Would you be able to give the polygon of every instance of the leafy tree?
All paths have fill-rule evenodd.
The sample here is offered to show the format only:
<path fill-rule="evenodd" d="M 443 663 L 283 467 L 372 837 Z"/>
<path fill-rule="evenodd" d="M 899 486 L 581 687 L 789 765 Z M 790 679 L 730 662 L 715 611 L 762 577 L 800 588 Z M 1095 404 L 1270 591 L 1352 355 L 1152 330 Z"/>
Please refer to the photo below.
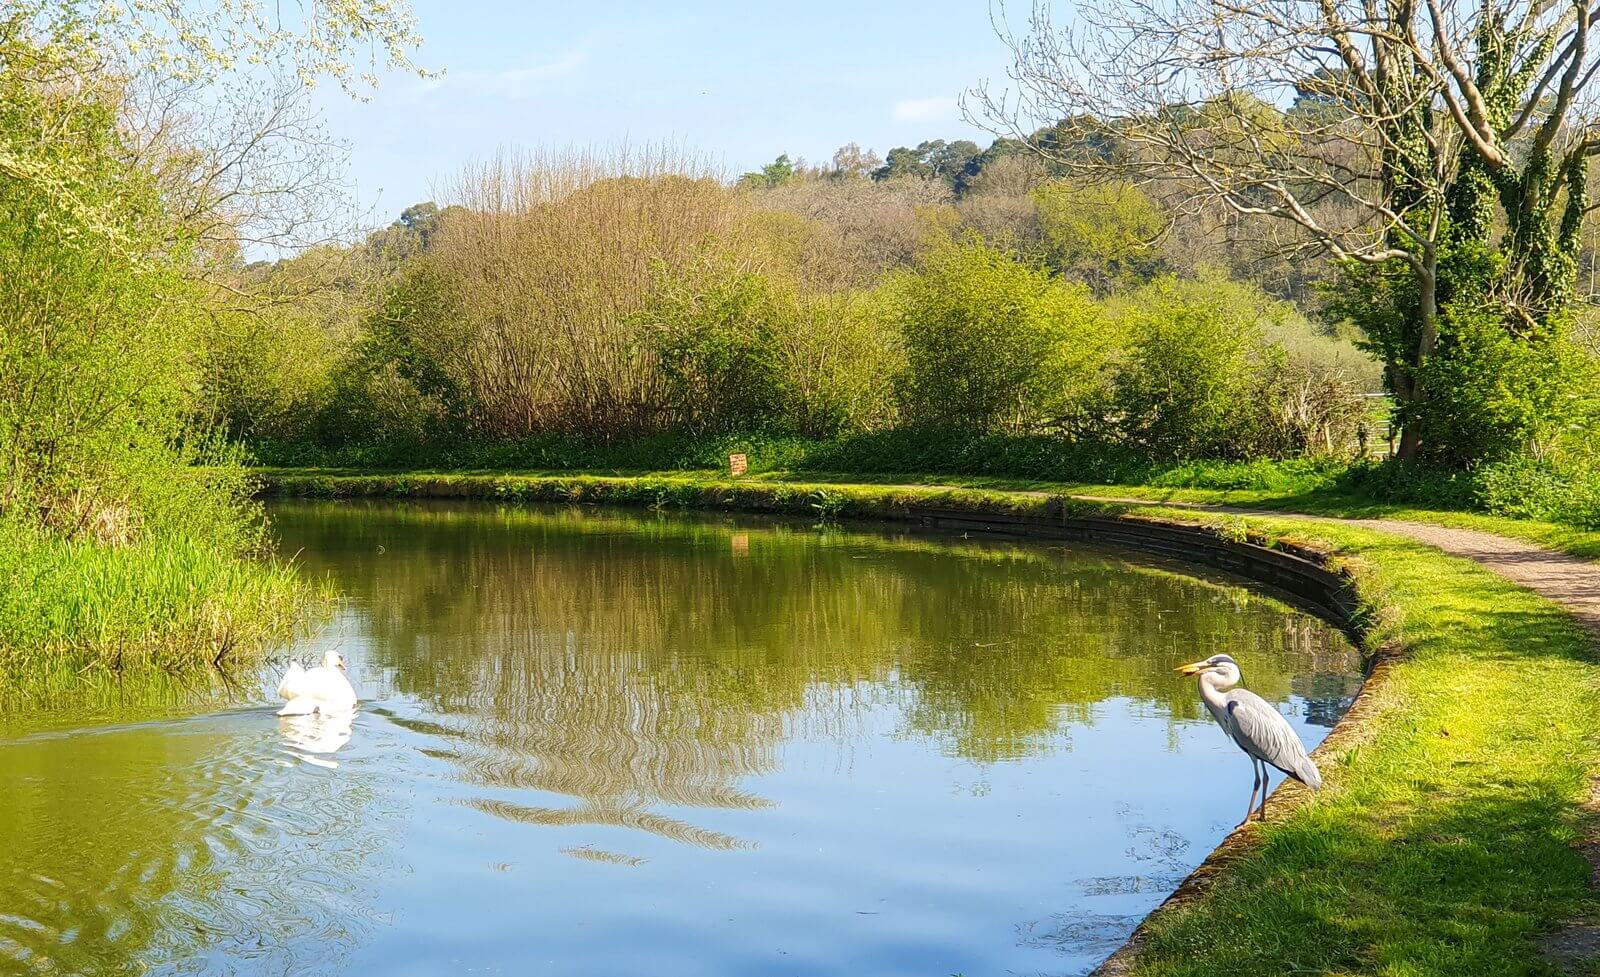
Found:
<path fill-rule="evenodd" d="M 322 216 L 305 212 L 328 186 L 329 142 L 303 107 L 304 91 L 328 78 L 352 94 L 372 85 L 379 66 L 414 69 L 409 55 L 420 42 L 408 0 L 328 0 L 292 7 L 260 0 L 232 0 L 220 5 L 154 0 L 10 0 L 0 11 L 0 71 L 35 87 L 60 87 L 65 79 L 111 86 L 124 111 L 125 155 L 139 158 L 147 174 L 160 185 L 172 221 L 183 221 L 212 251 L 223 252 L 255 224 L 270 224 L 273 237 L 289 238 L 297 226 Z M 114 201 L 101 201 L 94 210 L 74 186 L 82 159 L 13 131 L 0 144 L 0 176 L 37 187 L 55 208 L 115 237 L 119 222 Z"/>
<path fill-rule="evenodd" d="M 1521 422 L 1540 411 L 1480 411 L 1478 396 L 1447 384 L 1464 373 L 1438 361 L 1472 349 L 1474 365 L 1508 390 L 1524 389 L 1525 405 L 1550 404 L 1574 394 L 1558 388 L 1570 371 L 1519 372 L 1566 347 L 1589 157 L 1600 153 L 1591 86 L 1600 66 L 1597 22 L 1582 6 L 1403 4 L 1236 5 L 1212 0 L 1181 0 L 1164 8 L 1095 5 L 1078 27 L 1063 31 L 1037 17 L 1025 37 L 1009 37 L 1021 99 L 978 95 L 988 114 L 1020 135 L 1042 118 L 1067 118 L 1108 141 L 1139 146 L 1138 154 L 1082 155 L 1036 139 L 1035 146 L 1066 172 L 1182 187 L 1192 206 L 1213 205 L 1244 219 L 1278 222 L 1286 253 L 1328 253 L 1348 269 L 1340 307 L 1367 328 L 1397 401 L 1401 456 L 1468 465 L 1482 459 L 1471 446 L 1544 437 Z M 1531 359 L 1484 335 L 1483 310 L 1493 310 L 1503 340 L 1535 347 Z M 1306 108 L 1285 113 L 1274 108 L 1290 87 Z M 1452 442 L 1469 418 L 1487 426 Z M 1489 349 L 1506 354 L 1491 363 L 1478 356 Z M 1338 105 L 1342 111 L 1310 111 L 1312 105 Z"/>
<path fill-rule="evenodd" d="M 884 180 L 906 177 L 929 179 L 935 174 L 922 148 L 895 147 L 889 150 L 885 157 L 883 165 L 872 174 L 875 180 Z"/>
<path fill-rule="evenodd" d="M 774 188 L 787 184 L 796 174 L 796 166 L 786 153 L 780 155 L 771 163 L 765 165 L 758 171 L 745 173 L 739 180 L 740 186 Z"/>
<path fill-rule="evenodd" d="M 1057 180 L 1032 191 L 1049 259 L 1060 270 L 1101 290 L 1153 273 L 1159 260 L 1151 244 L 1165 229 L 1168 220 L 1160 208 L 1136 186 L 1124 183 L 1077 185 Z"/>
<path fill-rule="evenodd" d="M 884 163 L 871 149 L 863 150 L 858 143 L 850 142 L 835 152 L 832 158 L 832 166 L 831 175 L 837 179 L 859 179 L 868 177 Z"/>
<path fill-rule="evenodd" d="M 928 180 L 937 179 L 943 181 L 954 189 L 958 189 L 964 180 L 977 172 L 975 162 L 981 153 L 979 147 L 968 139 L 948 143 L 941 139 L 921 142 L 916 148 L 898 147 L 890 150 L 885 159 L 884 165 L 874 172 L 874 179 L 885 180 L 900 177 L 911 177 Z"/>

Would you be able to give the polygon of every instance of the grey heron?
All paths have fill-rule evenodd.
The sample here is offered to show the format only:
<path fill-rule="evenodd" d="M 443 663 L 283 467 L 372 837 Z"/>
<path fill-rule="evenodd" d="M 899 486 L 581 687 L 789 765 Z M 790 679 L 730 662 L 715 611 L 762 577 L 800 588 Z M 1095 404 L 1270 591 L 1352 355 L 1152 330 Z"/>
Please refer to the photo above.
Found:
<path fill-rule="evenodd" d="M 1241 826 L 1249 821 L 1256 804 L 1256 791 L 1261 790 L 1260 817 L 1264 821 L 1269 776 L 1266 767 L 1270 765 L 1316 791 L 1321 785 L 1320 772 L 1289 723 L 1272 705 L 1253 692 L 1233 688 L 1243 678 L 1238 665 L 1229 655 L 1219 654 L 1204 660 L 1181 666 L 1175 670 L 1185 675 L 1197 675 L 1202 699 L 1217 723 L 1251 759 L 1255 779 L 1247 812 Z"/>

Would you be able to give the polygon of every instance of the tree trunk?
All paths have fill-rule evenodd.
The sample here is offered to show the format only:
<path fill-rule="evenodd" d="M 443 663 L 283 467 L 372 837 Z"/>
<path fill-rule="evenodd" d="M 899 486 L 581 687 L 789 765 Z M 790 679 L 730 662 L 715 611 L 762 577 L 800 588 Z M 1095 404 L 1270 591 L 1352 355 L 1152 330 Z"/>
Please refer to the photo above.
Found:
<path fill-rule="evenodd" d="M 1402 430 L 1396 457 L 1402 460 L 1415 460 L 1422 446 L 1422 432 L 1414 409 L 1425 401 L 1426 395 L 1420 376 L 1420 370 L 1431 357 L 1438 340 L 1437 275 L 1437 256 L 1430 248 L 1425 254 L 1417 273 L 1419 301 L 1418 310 L 1419 324 L 1417 344 L 1413 358 L 1411 373 L 1396 385 L 1397 398 L 1401 401 Z"/>

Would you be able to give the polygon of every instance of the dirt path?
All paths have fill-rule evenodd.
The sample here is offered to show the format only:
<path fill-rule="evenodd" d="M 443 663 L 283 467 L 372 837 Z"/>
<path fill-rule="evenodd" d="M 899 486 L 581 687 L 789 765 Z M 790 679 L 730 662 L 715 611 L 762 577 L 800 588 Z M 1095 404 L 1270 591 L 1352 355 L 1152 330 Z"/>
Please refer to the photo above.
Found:
<path fill-rule="evenodd" d="M 1541 548 L 1533 544 L 1483 532 L 1407 521 L 1378 519 L 1333 520 L 1412 538 L 1450 554 L 1472 560 L 1515 582 L 1565 607 L 1577 620 L 1600 640 L 1600 565 Z"/>
<path fill-rule="evenodd" d="M 1088 496 L 1072 496 L 1085 501 L 1113 501 L 1124 504 L 1149 505 L 1261 517 L 1286 517 L 1315 522 L 1340 523 L 1411 538 L 1454 556 L 1469 559 L 1563 606 L 1600 642 L 1600 565 L 1523 541 L 1479 531 L 1404 520 L 1344 518 L 1306 515 L 1283 511 L 1193 503 L 1152 502 L 1123 498 L 1113 499 Z"/>

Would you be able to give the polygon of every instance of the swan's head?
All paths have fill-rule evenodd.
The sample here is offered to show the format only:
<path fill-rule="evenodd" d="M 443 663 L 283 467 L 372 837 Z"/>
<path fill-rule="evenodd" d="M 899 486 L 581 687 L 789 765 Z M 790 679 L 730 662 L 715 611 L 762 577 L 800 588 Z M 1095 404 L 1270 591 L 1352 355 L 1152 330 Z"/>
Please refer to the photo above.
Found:
<path fill-rule="evenodd" d="M 345 670 L 345 662 L 341 654 L 335 650 L 330 650 L 325 653 L 323 661 L 324 666 L 330 668 L 336 668 L 342 671 Z"/>
<path fill-rule="evenodd" d="M 1216 676 L 1216 684 L 1223 687 L 1237 684 L 1241 678 L 1241 672 L 1236 662 L 1228 654 L 1219 654 L 1204 660 L 1180 666 L 1175 670 L 1185 675 L 1201 675 L 1212 674 Z"/>

